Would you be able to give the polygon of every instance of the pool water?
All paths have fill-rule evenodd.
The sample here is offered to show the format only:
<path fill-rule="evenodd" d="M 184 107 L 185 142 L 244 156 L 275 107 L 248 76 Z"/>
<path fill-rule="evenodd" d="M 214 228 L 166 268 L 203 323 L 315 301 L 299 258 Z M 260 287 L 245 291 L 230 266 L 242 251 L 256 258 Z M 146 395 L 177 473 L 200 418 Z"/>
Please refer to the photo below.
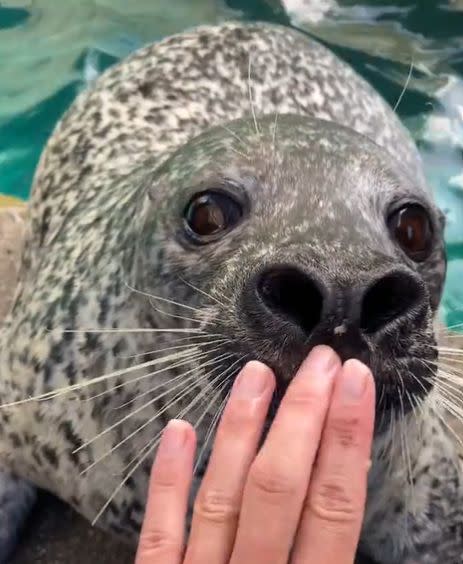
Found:
<path fill-rule="evenodd" d="M 427 176 L 448 221 L 446 236 L 450 260 L 443 312 L 448 324 L 452 326 L 463 322 L 463 161 L 463 0 L 174 0 L 0 0 L 0 192 L 27 200 L 34 171 L 41 151 L 55 124 L 78 93 L 95 79 L 98 74 L 141 45 L 201 23 L 212 23 L 231 18 L 253 21 L 264 20 L 296 27 L 325 43 L 347 61 L 377 89 L 396 110 L 414 137 L 423 155 Z"/>

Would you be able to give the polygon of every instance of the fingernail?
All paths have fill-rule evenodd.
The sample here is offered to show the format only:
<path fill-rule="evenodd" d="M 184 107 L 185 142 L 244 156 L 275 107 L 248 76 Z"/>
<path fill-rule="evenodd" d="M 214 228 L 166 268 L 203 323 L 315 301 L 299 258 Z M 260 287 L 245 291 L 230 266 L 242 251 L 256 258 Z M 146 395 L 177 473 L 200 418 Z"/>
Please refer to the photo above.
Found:
<path fill-rule="evenodd" d="M 261 362 L 255 361 L 251 361 L 245 366 L 239 374 L 235 382 L 234 389 L 234 394 L 245 399 L 256 399 L 260 397 L 266 389 L 272 374 L 271 369 Z"/>
<path fill-rule="evenodd" d="M 322 345 L 320 346 L 314 347 L 303 364 L 306 365 L 310 365 L 310 369 L 324 372 L 331 372 L 336 367 L 340 365 L 340 361 L 338 356 L 333 349 L 327 346 Z"/>
<path fill-rule="evenodd" d="M 351 359 L 345 363 L 342 371 L 340 383 L 340 388 L 342 396 L 348 401 L 357 401 L 362 397 L 367 385 L 367 380 L 370 373 L 369 369 L 364 364 L 357 360 Z"/>
<path fill-rule="evenodd" d="M 163 431 L 161 443 L 159 449 L 158 455 L 166 455 L 171 456 L 179 453 L 186 444 L 188 432 L 188 424 L 180 420 L 170 420 Z"/>

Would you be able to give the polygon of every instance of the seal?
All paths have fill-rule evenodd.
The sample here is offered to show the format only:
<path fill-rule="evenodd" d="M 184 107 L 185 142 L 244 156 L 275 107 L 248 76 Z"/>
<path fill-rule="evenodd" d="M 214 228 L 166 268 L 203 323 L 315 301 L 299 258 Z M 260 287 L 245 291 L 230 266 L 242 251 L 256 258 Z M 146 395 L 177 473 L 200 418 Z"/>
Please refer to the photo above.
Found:
<path fill-rule="evenodd" d="M 2 397 L 0 447 L 2 469 L 0 518 L 9 519 L 10 540 L 34 494 L 32 484 L 58 495 L 91 521 L 134 543 L 141 524 L 148 477 L 161 430 L 170 417 L 188 418 L 198 433 L 197 482 L 204 471 L 212 435 L 234 378 L 247 359 L 261 359 L 275 370 L 278 380 L 277 404 L 295 369 L 314 344 L 331 344 L 343 358 L 356 357 L 371 365 L 377 385 L 377 421 L 367 509 L 360 550 L 380 563 L 459 561 L 463 548 L 463 496 L 459 455 L 441 413 L 450 402 L 451 384 L 438 374 L 435 320 L 445 276 L 444 221 L 427 186 L 416 147 L 392 110 L 362 78 L 325 48 L 300 33 L 274 25 L 233 23 L 197 28 L 142 49 L 101 76 L 88 91 L 82 93 L 58 125 L 40 160 L 33 188 L 27 239 L 14 303 L 1 334 L 0 384 Z"/>

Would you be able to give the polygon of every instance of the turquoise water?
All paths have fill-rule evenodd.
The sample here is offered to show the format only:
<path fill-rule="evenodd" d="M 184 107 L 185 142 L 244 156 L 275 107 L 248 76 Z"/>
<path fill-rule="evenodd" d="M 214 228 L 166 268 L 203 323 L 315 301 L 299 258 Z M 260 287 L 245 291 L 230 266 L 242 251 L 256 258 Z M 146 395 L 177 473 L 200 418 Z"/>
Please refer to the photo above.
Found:
<path fill-rule="evenodd" d="M 450 325 L 463 322 L 463 158 L 463 0 L 401 0 L 356 2 L 351 0 L 124 0 L 8 0 L 0 2 L 0 192 L 27 198 L 38 157 L 56 122 L 79 92 L 102 71 L 143 44 L 200 23 L 212 23 L 231 17 L 250 21 L 265 20 L 295 26 L 324 42 L 375 86 L 393 107 L 397 105 L 397 112 L 411 131 L 423 155 L 429 180 L 448 219 L 446 235 L 450 258 L 447 288 L 444 303 L 444 312 Z"/>

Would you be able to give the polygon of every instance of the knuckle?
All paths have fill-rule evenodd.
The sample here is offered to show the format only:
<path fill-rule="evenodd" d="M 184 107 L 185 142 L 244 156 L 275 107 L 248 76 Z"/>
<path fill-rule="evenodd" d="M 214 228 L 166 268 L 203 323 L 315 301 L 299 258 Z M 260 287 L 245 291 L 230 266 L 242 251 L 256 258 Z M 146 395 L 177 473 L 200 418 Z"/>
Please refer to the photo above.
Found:
<path fill-rule="evenodd" d="M 245 400 L 240 401 L 236 401 L 229 405 L 222 418 L 221 424 L 219 428 L 218 435 L 231 435 L 240 436 L 244 433 L 249 432 L 253 427 L 254 418 L 253 413 L 246 405 L 243 405 Z"/>
<path fill-rule="evenodd" d="M 332 417 L 327 423 L 327 430 L 334 439 L 336 443 L 345 448 L 351 448 L 356 447 L 359 443 L 359 431 L 361 424 L 359 417 L 353 416 L 346 416 L 342 417 Z"/>
<path fill-rule="evenodd" d="M 316 414 L 323 413 L 326 409 L 328 405 L 328 401 L 329 397 L 328 392 L 324 392 L 316 389 L 306 383 L 300 383 L 289 388 L 282 402 L 291 409 L 302 410 L 305 415 L 310 414 Z"/>
<path fill-rule="evenodd" d="M 175 489 L 177 484 L 178 478 L 176 473 L 171 471 L 171 469 L 167 468 L 157 468 L 153 476 L 154 483 L 157 489 L 167 492 L 173 492 Z"/>
<path fill-rule="evenodd" d="M 268 468 L 261 464 L 256 464 L 251 467 L 249 474 L 249 484 L 251 488 L 262 496 L 269 499 L 273 499 L 277 502 L 283 498 L 287 499 L 296 495 L 298 490 L 296 481 L 288 474 L 279 470 Z"/>
<path fill-rule="evenodd" d="M 361 508 L 345 486 L 331 482 L 324 482 L 310 494 L 308 501 L 308 511 L 323 521 L 328 523 L 337 524 L 352 523 L 357 521 L 361 516 Z"/>
<path fill-rule="evenodd" d="M 161 555 L 165 557 L 168 553 L 173 555 L 181 552 L 182 547 L 178 543 L 177 539 L 173 538 L 167 531 L 156 527 L 150 527 L 147 531 L 143 532 L 140 538 L 138 553 L 145 555 L 150 555 L 154 557 Z"/>
<path fill-rule="evenodd" d="M 212 490 L 199 494 L 194 506 L 194 514 L 202 520 L 206 520 L 215 523 L 220 524 L 236 520 L 239 514 L 239 510 L 238 503 L 225 493 L 218 490 Z"/>

